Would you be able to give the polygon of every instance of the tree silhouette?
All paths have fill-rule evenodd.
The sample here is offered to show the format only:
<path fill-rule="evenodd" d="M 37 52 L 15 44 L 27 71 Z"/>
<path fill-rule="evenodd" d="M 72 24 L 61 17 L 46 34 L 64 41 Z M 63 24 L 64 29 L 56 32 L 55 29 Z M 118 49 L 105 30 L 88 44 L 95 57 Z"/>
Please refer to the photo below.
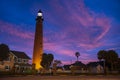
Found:
<path fill-rule="evenodd" d="M 113 50 L 110 50 L 107 52 L 106 61 L 111 64 L 111 70 L 113 70 L 113 65 L 116 61 L 117 63 L 118 58 L 118 54 Z"/>
<path fill-rule="evenodd" d="M 51 54 L 46 55 L 48 56 L 48 66 L 50 66 L 54 58 L 53 54 L 49 53 Z"/>
<path fill-rule="evenodd" d="M 98 51 L 97 56 L 100 61 L 103 59 L 104 61 L 104 73 L 106 76 L 106 66 L 105 62 L 106 64 L 106 59 L 107 51 L 103 50 L 99 50 L 101 51 Z"/>
<path fill-rule="evenodd" d="M 54 64 L 55 63 L 59 66 L 63 63 L 59 60 L 54 60 Z"/>
<path fill-rule="evenodd" d="M 0 61 L 2 61 L 8 58 L 9 54 L 9 47 L 5 44 L 0 44 Z"/>
<path fill-rule="evenodd" d="M 79 52 L 76 52 L 75 55 L 77 58 L 77 62 L 78 60 L 78 56 L 79 58 L 80 54 Z"/>
<path fill-rule="evenodd" d="M 100 50 L 97 54 L 98 59 L 101 60 L 103 59 L 106 60 L 106 57 L 107 51 L 103 50 Z"/>
<path fill-rule="evenodd" d="M 113 70 L 113 65 L 118 59 L 118 54 L 113 50 L 104 51 L 106 50 L 100 50 L 97 54 L 97 56 L 99 60 L 104 59 L 106 63 L 112 64 L 111 65 L 111 70 Z"/>
<path fill-rule="evenodd" d="M 46 58 L 48 58 L 46 53 L 43 53 L 42 57 L 41 66 L 44 68 L 48 67 L 47 66 L 47 65 L 48 61 L 47 63 L 48 59 Z"/>
<path fill-rule="evenodd" d="M 45 69 L 47 70 L 47 68 L 48 70 L 54 58 L 53 54 L 50 53 L 50 54 L 43 53 L 42 57 L 41 66 Z"/>

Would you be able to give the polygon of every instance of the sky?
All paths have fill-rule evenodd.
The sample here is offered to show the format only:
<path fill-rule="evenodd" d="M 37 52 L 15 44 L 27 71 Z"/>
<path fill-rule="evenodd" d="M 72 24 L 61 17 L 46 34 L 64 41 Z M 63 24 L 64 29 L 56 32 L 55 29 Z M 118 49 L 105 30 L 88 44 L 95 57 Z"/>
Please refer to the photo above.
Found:
<path fill-rule="evenodd" d="M 74 63 L 76 60 L 75 52 L 79 52 L 80 54 L 79 61 L 80 61 L 86 64 L 87 63 L 93 61 L 98 61 L 97 56 L 98 51 L 101 50 L 115 50 L 118 54 L 120 58 L 120 1 L 118 0 L 0 0 L 0 44 L 3 43 L 8 45 L 11 50 L 21 51 L 25 52 L 28 56 L 32 58 L 33 50 L 34 39 L 36 19 L 37 13 L 40 9 L 42 10 L 44 19 L 43 24 L 43 30 L 44 38 L 43 36 L 44 44 L 44 52 L 47 53 L 51 53 L 53 54 L 55 59 L 60 60 L 61 60 L 63 64 L 67 64 Z"/>

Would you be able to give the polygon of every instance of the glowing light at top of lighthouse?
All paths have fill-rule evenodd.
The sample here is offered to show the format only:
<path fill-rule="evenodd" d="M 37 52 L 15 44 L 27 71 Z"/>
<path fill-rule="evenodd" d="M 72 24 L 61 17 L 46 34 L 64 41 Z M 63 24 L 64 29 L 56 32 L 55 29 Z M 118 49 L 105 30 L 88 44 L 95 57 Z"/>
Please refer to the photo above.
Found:
<path fill-rule="evenodd" d="M 40 9 L 38 12 L 38 16 L 42 17 L 40 16 L 42 16 L 42 11 Z"/>

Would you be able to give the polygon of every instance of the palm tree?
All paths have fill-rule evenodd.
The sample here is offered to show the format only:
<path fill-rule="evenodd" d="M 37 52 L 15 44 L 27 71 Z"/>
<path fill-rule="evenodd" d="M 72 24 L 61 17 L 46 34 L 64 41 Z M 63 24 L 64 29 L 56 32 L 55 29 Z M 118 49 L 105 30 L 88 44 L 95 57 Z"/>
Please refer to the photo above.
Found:
<path fill-rule="evenodd" d="M 0 61 L 2 61 L 8 58 L 9 54 L 9 47 L 5 44 L 0 44 Z"/>
<path fill-rule="evenodd" d="M 80 54 L 79 52 L 76 52 L 75 55 L 77 58 L 77 62 L 78 60 L 78 56 L 79 58 Z"/>

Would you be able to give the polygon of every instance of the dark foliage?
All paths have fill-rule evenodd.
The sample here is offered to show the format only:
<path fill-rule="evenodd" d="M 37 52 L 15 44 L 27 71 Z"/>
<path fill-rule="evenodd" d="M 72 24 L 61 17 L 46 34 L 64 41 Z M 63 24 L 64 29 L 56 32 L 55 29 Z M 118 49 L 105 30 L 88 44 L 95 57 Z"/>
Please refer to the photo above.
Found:
<path fill-rule="evenodd" d="M 104 59 L 105 63 L 107 64 L 111 64 L 110 68 L 111 68 L 112 71 L 114 67 L 112 66 L 116 63 L 114 62 L 117 62 L 118 58 L 118 54 L 113 50 L 104 51 L 106 50 L 100 50 L 97 54 L 98 59 L 100 60 Z"/>
<path fill-rule="evenodd" d="M 43 53 L 41 64 L 43 68 L 48 69 L 49 69 L 50 66 L 54 58 L 53 54 L 49 54 Z"/>
<path fill-rule="evenodd" d="M 2 61 L 8 58 L 9 54 L 9 47 L 5 44 L 0 44 L 0 61 Z"/>

